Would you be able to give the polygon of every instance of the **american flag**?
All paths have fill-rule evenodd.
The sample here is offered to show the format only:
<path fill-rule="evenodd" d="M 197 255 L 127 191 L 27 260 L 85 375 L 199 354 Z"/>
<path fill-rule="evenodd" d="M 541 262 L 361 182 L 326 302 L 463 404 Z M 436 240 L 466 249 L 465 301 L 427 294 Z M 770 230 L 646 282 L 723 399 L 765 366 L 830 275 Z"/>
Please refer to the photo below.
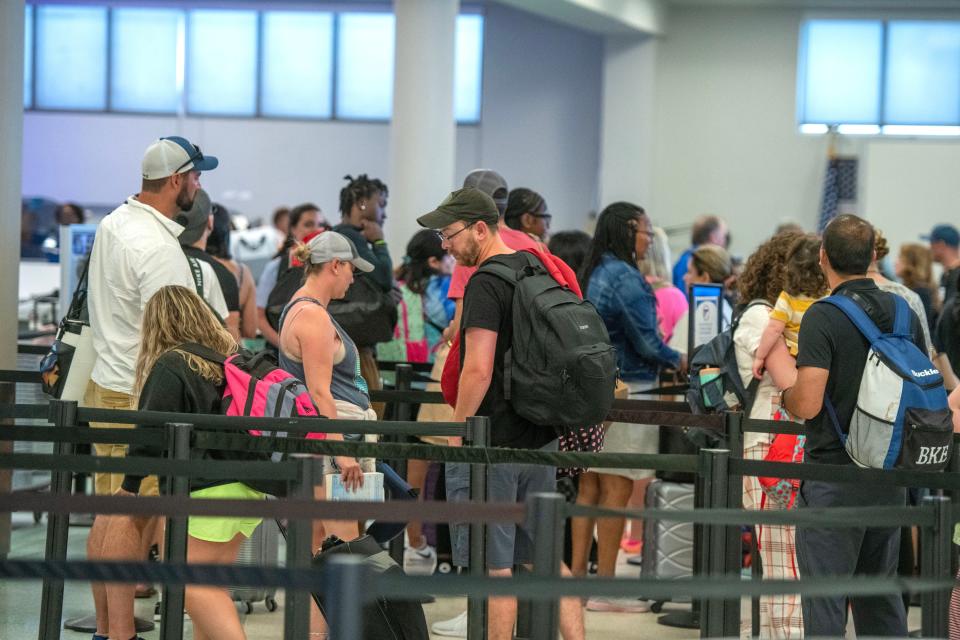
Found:
<path fill-rule="evenodd" d="M 856 213 L 858 161 L 857 157 L 842 157 L 834 156 L 829 158 L 824 181 L 824 186 L 818 228 L 818 232 L 822 233 L 827 224 L 838 214 Z"/>

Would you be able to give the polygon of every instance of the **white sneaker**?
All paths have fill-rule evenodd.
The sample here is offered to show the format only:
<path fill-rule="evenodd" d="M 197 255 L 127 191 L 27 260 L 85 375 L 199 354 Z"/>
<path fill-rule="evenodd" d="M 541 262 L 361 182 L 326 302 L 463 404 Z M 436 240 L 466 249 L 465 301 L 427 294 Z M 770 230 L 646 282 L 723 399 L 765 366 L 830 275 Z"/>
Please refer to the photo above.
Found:
<path fill-rule="evenodd" d="M 604 612 L 635 613 L 641 613 L 650 611 L 650 606 L 648 602 L 642 600 L 626 598 L 598 597 L 590 597 L 586 604 L 587 611 Z"/>
<path fill-rule="evenodd" d="M 467 612 L 465 611 L 452 619 L 436 622 L 431 625 L 431 630 L 435 635 L 450 637 L 463 638 L 467 638 Z"/>
<path fill-rule="evenodd" d="M 426 544 L 420 548 L 408 547 L 405 549 L 403 567 L 405 573 L 409 575 L 433 575 L 437 567 L 437 554 L 435 548 Z"/>

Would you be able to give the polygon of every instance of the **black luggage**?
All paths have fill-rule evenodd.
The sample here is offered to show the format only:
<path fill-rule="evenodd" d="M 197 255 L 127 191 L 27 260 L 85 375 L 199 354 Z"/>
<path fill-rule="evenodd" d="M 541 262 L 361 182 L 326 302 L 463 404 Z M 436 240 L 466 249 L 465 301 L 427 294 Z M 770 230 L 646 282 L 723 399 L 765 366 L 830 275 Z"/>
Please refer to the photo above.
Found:
<path fill-rule="evenodd" d="M 379 598 L 363 606 L 364 631 L 363 640 L 430 640 L 422 605 L 419 600 L 406 600 Z M 331 557 L 341 554 L 354 554 L 362 557 L 374 573 L 385 575 L 397 575 L 403 573 L 402 569 L 370 535 L 364 535 L 352 541 L 346 542 L 341 541 L 319 552 L 314 556 L 312 565 L 321 571 Z M 325 614 L 323 593 L 314 595 L 314 599 Z"/>

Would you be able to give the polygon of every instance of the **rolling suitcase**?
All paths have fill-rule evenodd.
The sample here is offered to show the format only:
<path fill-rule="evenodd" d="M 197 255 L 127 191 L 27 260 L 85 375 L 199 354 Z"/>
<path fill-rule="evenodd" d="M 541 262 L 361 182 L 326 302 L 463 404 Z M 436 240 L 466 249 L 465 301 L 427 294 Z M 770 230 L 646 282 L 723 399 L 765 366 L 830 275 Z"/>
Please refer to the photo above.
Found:
<path fill-rule="evenodd" d="M 273 567 L 278 566 L 279 531 L 277 523 L 271 519 L 264 519 L 260 526 L 254 531 L 253 535 L 241 544 L 237 557 L 236 564 L 244 566 Z M 233 600 L 246 604 L 246 614 L 252 613 L 254 603 L 263 601 L 268 611 L 273 612 L 278 608 L 275 599 L 276 587 L 230 587 L 229 592 Z"/>
<path fill-rule="evenodd" d="M 693 556 L 694 525 L 690 523 L 682 523 L 663 520 L 645 520 L 641 574 L 642 578 L 673 579 L 691 578 L 693 574 Z M 678 483 L 654 480 L 649 483 L 646 494 L 646 508 L 692 510 L 694 506 L 694 484 Z M 662 606 L 663 601 L 656 601 L 651 608 L 657 613 Z"/>

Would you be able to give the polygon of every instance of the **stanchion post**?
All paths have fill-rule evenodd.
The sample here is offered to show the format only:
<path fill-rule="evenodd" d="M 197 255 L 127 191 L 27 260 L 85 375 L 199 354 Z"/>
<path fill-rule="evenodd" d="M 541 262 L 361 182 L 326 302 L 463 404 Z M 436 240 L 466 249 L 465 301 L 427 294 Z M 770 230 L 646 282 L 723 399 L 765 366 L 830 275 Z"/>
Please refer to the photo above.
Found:
<path fill-rule="evenodd" d="M 312 543 L 312 521 L 299 518 L 293 518 L 287 522 L 286 549 L 286 567 L 290 569 L 302 569 L 311 567 Z M 301 640 L 309 634 L 310 619 L 311 595 L 305 591 L 288 589 L 285 594 L 284 621 L 284 640 Z M 320 481 L 320 475 L 316 466 L 321 460 L 307 455 L 298 455 L 294 454 L 291 464 L 298 464 L 298 480 L 292 483 L 288 493 L 291 497 L 312 500 L 314 495 L 314 485 Z"/>
<path fill-rule="evenodd" d="M 486 523 L 470 523 L 469 528 L 469 570 L 473 576 L 484 576 L 486 572 Z M 468 599 L 468 640 L 485 640 L 487 628 L 486 598 L 472 597 Z M 468 427 L 467 438 L 471 447 L 480 448 L 490 447 L 490 421 L 488 417 L 471 417 L 467 419 Z M 487 468 L 485 463 L 472 463 L 470 467 L 470 500 L 474 503 L 486 502 L 487 490 Z"/>
<path fill-rule="evenodd" d="M 64 592 L 64 580 L 43 579 L 41 599 L 41 615 L 38 636 L 39 640 L 58 640 L 61 636 L 61 622 Z M 50 512 L 48 516 L 45 556 L 46 561 L 65 561 L 67 554 L 69 523 L 69 514 L 60 514 Z M 51 400 L 50 405 L 50 418 L 55 427 L 77 427 L 77 402 L 73 401 Z M 72 475 L 70 471 L 58 470 L 51 473 L 51 494 L 56 495 L 70 495 Z M 75 444 L 66 442 L 56 442 L 54 450 L 58 456 L 72 456 L 75 451 Z"/>
<path fill-rule="evenodd" d="M 950 562 L 952 530 L 950 498 L 942 496 L 931 496 L 924 498 L 922 508 L 933 514 L 933 525 L 922 529 L 921 560 L 921 574 L 923 578 L 938 579 L 949 579 L 951 567 Z M 948 627 L 950 590 L 933 592 L 927 591 L 921 595 L 922 638 L 944 638 L 948 636 Z"/>
<path fill-rule="evenodd" d="M 412 387 L 413 369 L 409 364 L 398 364 L 395 369 L 395 390 L 400 391 L 410 391 Z M 404 536 L 400 535 L 389 542 L 389 554 L 399 565 L 403 567 L 404 541 Z M 413 420 L 411 403 L 401 400 L 396 402 L 396 420 L 401 421 L 409 421 Z M 391 465 L 402 478 L 407 479 L 407 459 L 397 459 L 389 461 Z M 390 440 L 402 442 L 407 439 L 402 436 L 390 436 Z"/>
<path fill-rule="evenodd" d="M 727 555 L 726 574 L 730 576 L 740 575 L 743 562 L 741 536 L 741 528 L 737 526 L 725 526 Z M 726 414 L 725 420 L 729 439 L 729 456 L 743 459 L 744 423 L 745 417 L 742 412 L 731 412 Z M 728 464 L 726 491 L 726 502 L 716 506 L 737 509 L 743 509 L 743 475 L 729 474 Z M 725 601 L 724 612 L 724 632 L 726 636 L 734 637 L 739 633 L 741 600 L 739 599 Z M 757 616 L 759 620 L 759 599 L 756 600 Z M 751 610 L 751 620 L 753 615 Z"/>
<path fill-rule="evenodd" d="M 532 528 L 534 535 L 534 561 L 533 574 L 539 577 L 560 578 L 560 560 L 563 549 L 564 515 L 565 501 L 562 495 L 555 493 L 537 493 L 528 498 L 527 527 Z M 531 607 L 531 640 L 556 640 L 559 629 L 559 600 L 535 599 Z"/>
<path fill-rule="evenodd" d="M 703 449 L 699 452 L 700 472 L 703 479 L 704 493 L 704 509 L 727 507 L 729 498 L 728 465 L 730 451 L 726 450 Z M 729 564 L 729 543 L 731 537 L 726 526 L 706 523 L 703 528 L 704 568 L 707 576 L 723 576 L 727 573 Z M 731 601 L 709 599 L 704 601 L 701 610 L 701 638 L 733 636 L 737 634 L 736 627 L 732 633 L 728 631 L 729 621 L 734 616 L 730 613 Z"/>
<path fill-rule="evenodd" d="M 358 640 L 363 638 L 363 605 L 366 599 L 364 594 L 372 587 L 370 580 L 374 577 L 361 558 L 355 556 L 340 555 L 331 558 L 324 568 L 323 586 L 325 594 L 325 607 L 328 611 L 329 640 Z"/>
<path fill-rule="evenodd" d="M 175 584 L 167 584 L 162 586 L 161 619 L 160 623 L 162 640 L 181 640 L 183 636 L 183 616 L 185 593 L 185 585 Z M 187 552 L 188 518 L 183 516 L 168 518 L 165 535 L 165 556 L 168 563 L 182 565 L 186 564 Z M 189 461 L 190 451 L 190 442 L 193 425 L 184 423 L 171 423 L 166 425 L 168 457 L 173 460 Z M 167 478 L 166 491 L 168 495 L 180 497 L 189 496 L 189 478 L 185 476 L 171 476 Z"/>

